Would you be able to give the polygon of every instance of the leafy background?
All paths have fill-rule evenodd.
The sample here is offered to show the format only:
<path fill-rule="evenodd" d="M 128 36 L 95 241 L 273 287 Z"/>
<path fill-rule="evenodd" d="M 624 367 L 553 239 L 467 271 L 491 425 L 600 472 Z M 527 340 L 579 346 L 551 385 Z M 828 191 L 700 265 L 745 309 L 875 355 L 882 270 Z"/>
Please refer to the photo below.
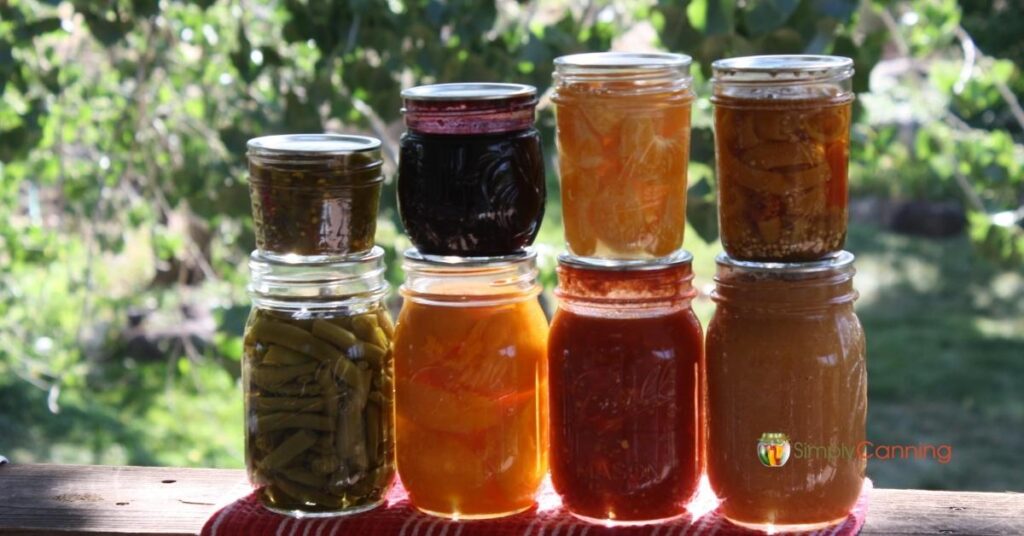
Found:
<path fill-rule="evenodd" d="M 870 392 L 869 438 L 878 443 L 947 443 L 955 448 L 951 464 L 926 460 L 871 462 L 868 473 L 882 486 L 964 489 L 1023 489 L 1018 452 L 1024 450 L 1024 230 L 1024 113 L 1019 102 L 1024 95 L 1024 5 L 1021 1 L 693 0 L 689 1 L 261 0 L 0 0 L 0 407 L 0 452 L 16 461 L 35 461 L 240 467 L 242 463 L 241 402 L 238 380 L 242 323 L 247 313 L 245 258 L 254 245 L 244 164 L 244 142 L 260 134 L 327 130 L 369 134 L 385 139 L 388 177 L 377 239 L 388 251 L 392 284 L 402 281 L 395 254 L 408 246 L 395 211 L 393 177 L 396 140 L 402 131 L 399 90 L 413 84 L 472 80 L 519 81 L 549 90 L 552 59 L 566 53 L 612 49 L 681 51 L 693 55 L 696 89 L 687 247 L 695 253 L 701 295 L 694 304 L 705 323 L 713 308 L 706 295 L 719 245 L 715 226 L 713 150 L 707 82 L 711 60 L 732 55 L 791 52 L 843 54 L 855 58 L 857 97 L 851 161 L 852 221 L 848 247 L 859 256 L 859 312 L 869 335 Z M 553 260 L 562 243 L 557 177 L 550 172 L 550 203 L 539 243 L 545 285 L 554 285 Z M 553 159 L 553 116 L 545 97 L 537 119 Z"/>

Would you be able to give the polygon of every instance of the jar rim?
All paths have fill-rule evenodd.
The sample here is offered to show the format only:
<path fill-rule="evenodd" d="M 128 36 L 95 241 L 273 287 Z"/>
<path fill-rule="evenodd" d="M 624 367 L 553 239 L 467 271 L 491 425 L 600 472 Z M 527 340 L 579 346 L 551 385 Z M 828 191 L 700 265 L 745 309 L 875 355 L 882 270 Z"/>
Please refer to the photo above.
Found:
<path fill-rule="evenodd" d="M 771 262 L 739 260 L 731 257 L 725 253 L 721 253 L 716 256 L 716 264 L 722 268 L 728 268 L 740 273 L 746 273 L 766 276 L 777 275 L 781 278 L 800 276 L 812 277 L 818 275 L 834 272 L 845 272 L 853 269 L 855 257 L 850 251 L 842 250 L 816 261 L 785 263 L 787 262 Z"/>
<path fill-rule="evenodd" d="M 488 101 L 512 99 L 521 99 L 525 97 L 536 97 L 537 89 L 531 85 L 511 83 L 470 82 L 472 83 L 448 83 L 421 85 L 402 90 L 401 97 L 408 101 Z"/>
<path fill-rule="evenodd" d="M 840 56 L 800 54 L 788 55 L 760 55 L 735 57 L 716 60 L 712 64 L 712 82 L 747 83 L 785 83 L 819 81 L 828 79 L 853 77 L 854 63 L 851 58 Z"/>
<path fill-rule="evenodd" d="M 252 156 L 267 155 L 286 155 L 297 158 L 319 158 L 327 156 L 344 155 L 359 153 L 380 152 L 382 144 L 381 140 L 373 137 L 356 135 L 325 133 L 312 133 L 308 134 L 288 134 L 263 136 L 250 139 L 247 143 L 248 155 Z"/>
<path fill-rule="evenodd" d="M 580 68 L 602 72 L 622 70 L 634 70 L 638 71 L 657 70 L 663 70 L 667 68 L 689 68 L 692 62 L 692 58 L 686 54 L 657 52 L 653 53 L 609 51 L 574 54 L 557 57 L 554 61 L 554 65 L 557 70 Z"/>
<path fill-rule="evenodd" d="M 250 279 L 248 290 L 253 298 L 276 300 L 282 302 L 294 302 L 311 301 L 319 303 L 352 300 L 376 300 L 386 295 L 390 287 L 385 278 L 384 249 L 378 245 L 366 252 L 318 262 L 309 262 L 307 257 L 295 254 L 294 259 L 266 254 L 259 250 L 252 251 L 249 259 Z"/>
<path fill-rule="evenodd" d="M 649 271 L 655 271 L 690 264 L 693 260 L 693 255 L 688 250 L 680 249 L 668 256 L 654 259 L 627 260 L 580 257 L 567 253 L 563 253 L 558 256 L 558 264 L 582 270 L 636 272 Z"/>
<path fill-rule="evenodd" d="M 536 250 L 531 246 L 518 253 L 499 256 L 488 256 L 468 257 L 449 255 L 437 255 L 422 253 L 416 248 L 409 248 L 403 253 L 404 261 L 429 266 L 459 269 L 503 268 L 534 261 L 537 256 Z"/>

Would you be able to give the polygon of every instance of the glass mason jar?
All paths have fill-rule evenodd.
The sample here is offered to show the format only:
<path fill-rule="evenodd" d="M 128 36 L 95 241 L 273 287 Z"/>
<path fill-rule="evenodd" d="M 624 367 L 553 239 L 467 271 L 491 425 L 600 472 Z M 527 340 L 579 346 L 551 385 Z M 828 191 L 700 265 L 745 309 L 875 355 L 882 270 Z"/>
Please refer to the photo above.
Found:
<path fill-rule="evenodd" d="M 476 260 L 428 257 L 412 249 L 405 254 L 406 281 L 401 290 L 405 300 L 397 325 L 395 340 L 396 374 L 397 452 L 402 481 L 414 506 L 425 513 L 455 519 L 480 519 L 510 515 L 530 508 L 547 467 L 547 322 L 537 298 L 539 291 L 535 254 L 532 250 L 513 256 Z"/>
<path fill-rule="evenodd" d="M 854 64 L 848 57 L 793 55 L 744 57 L 719 60 L 713 63 L 713 104 L 721 238 L 726 253 L 734 259 L 779 262 L 801 262 L 818 260 L 843 249 L 847 226 L 847 175 L 851 110 L 854 96 L 850 87 Z"/>
<path fill-rule="evenodd" d="M 394 377 L 391 344 L 394 329 L 383 301 L 389 287 L 384 279 L 383 249 L 376 247 L 369 252 L 343 261 L 314 264 L 295 264 L 274 260 L 257 251 L 250 258 L 252 310 L 245 329 L 242 374 L 245 397 L 246 461 L 250 481 L 259 488 L 259 499 L 270 510 L 298 516 L 347 514 L 369 510 L 381 504 L 394 479 Z"/>
<path fill-rule="evenodd" d="M 682 247 L 685 221 L 692 93 L 689 71 L 691 57 L 678 54 L 647 54 L 610 52 L 580 54 L 560 57 L 555 60 L 553 100 L 556 104 L 557 133 L 564 227 L 568 251 L 574 256 L 609 259 L 649 259 L 669 256 Z"/>
<path fill-rule="evenodd" d="M 333 134 L 300 134 L 259 137 L 248 141 L 249 180 L 257 248 L 269 259 L 307 262 L 336 260 L 348 255 L 368 252 L 373 246 L 382 180 L 381 140 L 369 137 Z"/>
<path fill-rule="evenodd" d="M 707 334 L 707 471 L 712 488 L 722 501 L 720 510 L 730 521 L 749 527 L 780 531 L 813 529 L 840 522 L 847 516 L 860 494 L 867 460 L 861 452 L 865 438 L 867 391 L 864 333 L 852 306 L 857 294 L 853 287 L 853 255 L 845 251 L 825 260 L 807 263 L 762 263 L 739 261 L 720 254 L 713 298 L 718 304 Z"/>
<path fill-rule="evenodd" d="M 551 471 L 553 483 L 567 509 L 577 517 L 603 524 L 629 524 L 652 523 L 680 516 L 696 491 L 701 473 L 701 409 L 699 404 L 703 371 L 703 333 L 690 304 L 695 292 L 692 286 L 691 255 L 683 250 L 662 263 L 613 268 L 564 255 L 559 259 L 558 309 L 552 322 L 549 347 L 551 414 Z"/>
<path fill-rule="evenodd" d="M 515 254 L 530 246 L 536 237 L 544 214 L 546 190 L 544 165 L 539 133 L 534 126 L 536 88 L 527 85 L 487 83 L 421 85 L 402 92 L 407 132 L 401 137 L 398 185 L 399 212 L 404 226 L 414 246 L 423 254 L 477 257 Z"/>

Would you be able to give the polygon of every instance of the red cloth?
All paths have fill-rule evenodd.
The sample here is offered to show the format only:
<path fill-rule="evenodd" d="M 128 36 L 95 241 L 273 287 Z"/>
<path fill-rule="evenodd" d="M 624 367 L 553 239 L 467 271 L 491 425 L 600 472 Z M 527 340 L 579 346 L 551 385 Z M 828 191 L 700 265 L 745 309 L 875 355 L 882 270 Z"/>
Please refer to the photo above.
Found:
<path fill-rule="evenodd" d="M 538 496 L 538 506 L 522 514 L 494 520 L 454 522 L 420 513 L 410 505 L 407 493 L 399 481 L 391 492 L 385 505 L 366 513 L 342 517 L 297 519 L 274 513 L 262 508 L 254 493 L 239 499 L 216 512 L 205 524 L 201 534 L 207 536 L 262 535 L 305 536 L 475 536 L 598 536 L 603 535 L 698 536 L 702 535 L 733 536 L 764 534 L 732 525 L 713 510 L 697 517 L 690 515 L 658 525 L 610 528 L 584 522 L 572 516 L 564 508 L 547 480 Z M 818 531 L 798 533 L 802 536 L 845 536 L 858 534 L 864 522 L 868 506 L 868 496 L 873 484 L 866 478 L 864 486 L 852 513 L 841 524 Z M 713 506 L 714 499 L 706 485 L 693 503 Z"/>

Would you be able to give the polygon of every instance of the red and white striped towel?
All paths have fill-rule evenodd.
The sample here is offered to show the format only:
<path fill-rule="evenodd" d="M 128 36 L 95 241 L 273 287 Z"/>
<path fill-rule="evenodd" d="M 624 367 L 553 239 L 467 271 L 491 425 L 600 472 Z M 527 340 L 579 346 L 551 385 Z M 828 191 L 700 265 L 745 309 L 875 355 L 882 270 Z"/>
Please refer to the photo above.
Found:
<path fill-rule="evenodd" d="M 664 524 L 614 528 L 585 523 L 570 515 L 547 480 L 538 496 L 538 507 L 521 514 L 496 520 L 455 522 L 422 514 L 411 506 L 407 493 L 399 481 L 389 495 L 386 504 L 370 512 L 344 517 L 295 519 L 263 509 L 254 493 L 239 499 L 216 512 L 205 524 L 202 531 L 203 536 L 267 535 L 284 536 L 580 536 L 624 535 L 667 536 L 748 536 L 762 533 L 739 527 L 728 522 L 714 508 L 715 500 L 705 482 L 688 515 Z M 866 479 L 860 496 L 851 514 L 840 524 L 818 531 L 798 533 L 802 536 L 851 536 L 859 533 L 866 517 L 871 481 Z"/>

